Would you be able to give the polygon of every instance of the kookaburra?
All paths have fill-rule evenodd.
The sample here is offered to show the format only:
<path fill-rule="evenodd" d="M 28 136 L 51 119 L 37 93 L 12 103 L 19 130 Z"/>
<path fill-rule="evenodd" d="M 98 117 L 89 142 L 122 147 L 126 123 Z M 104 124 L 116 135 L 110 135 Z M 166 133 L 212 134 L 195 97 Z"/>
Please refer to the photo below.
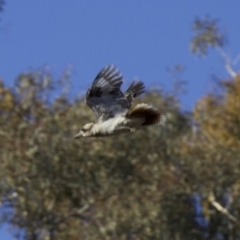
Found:
<path fill-rule="evenodd" d="M 130 108 L 135 98 L 144 92 L 144 83 L 140 81 L 133 82 L 127 90 L 123 93 L 120 88 L 123 82 L 123 79 L 118 69 L 112 65 L 109 65 L 101 70 L 94 80 L 91 86 L 87 91 L 85 101 L 88 106 L 92 109 L 96 116 L 97 120 L 98 121 L 85 124 L 79 132 L 73 138 L 86 137 L 97 137 L 108 136 L 122 133 L 133 132 L 146 126 L 158 124 L 162 121 L 162 114 L 157 110 L 151 106 L 145 103 L 137 104 L 130 112 Z"/>

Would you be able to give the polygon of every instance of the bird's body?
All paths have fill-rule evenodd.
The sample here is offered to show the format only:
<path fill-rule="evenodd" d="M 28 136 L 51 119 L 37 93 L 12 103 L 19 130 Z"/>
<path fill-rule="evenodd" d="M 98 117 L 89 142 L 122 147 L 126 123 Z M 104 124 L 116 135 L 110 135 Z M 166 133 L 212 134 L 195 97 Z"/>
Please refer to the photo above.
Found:
<path fill-rule="evenodd" d="M 74 138 L 83 137 L 97 137 L 108 136 L 122 133 L 133 132 L 138 129 L 143 127 L 160 123 L 162 116 L 156 109 L 149 105 L 144 103 L 138 104 L 135 107 L 131 112 L 129 110 L 135 98 L 142 94 L 144 91 L 144 85 L 142 81 L 133 82 L 127 90 L 123 93 L 120 89 L 123 82 L 120 72 L 114 67 L 111 65 L 102 69 L 96 77 L 87 92 L 85 102 L 94 112 L 97 118 L 96 123 L 87 123 L 78 134 L 75 135 Z"/>
<path fill-rule="evenodd" d="M 120 133 L 129 132 L 132 130 L 128 127 L 126 127 L 126 118 L 120 115 L 113 118 L 111 118 L 105 121 L 101 121 L 94 124 L 93 125 L 91 129 L 91 133 L 93 137 L 94 136 L 98 137 L 103 136 L 114 135 Z"/>

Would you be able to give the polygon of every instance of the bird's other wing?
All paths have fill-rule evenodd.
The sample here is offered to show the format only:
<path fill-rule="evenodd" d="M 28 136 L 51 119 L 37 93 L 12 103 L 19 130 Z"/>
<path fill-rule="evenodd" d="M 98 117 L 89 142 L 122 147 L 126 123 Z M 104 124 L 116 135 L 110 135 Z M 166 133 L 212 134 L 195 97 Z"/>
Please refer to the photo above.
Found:
<path fill-rule="evenodd" d="M 86 94 L 86 100 L 85 98 L 86 103 L 94 112 L 99 122 L 100 121 L 104 121 L 115 116 L 117 114 L 122 115 L 127 113 L 128 107 L 128 102 L 120 88 L 123 82 L 123 79 L 120 72 L 117 68 L 112 65 L 110 65 L 103 68 L 98 74 L 94 80 L 91 86 L 88 90 Z"/>
<path fill-rule="evenodd" d="M 139 96 L 143 93 L 145 92 L 145 87 L 143 82 L 142 81 L 138 81 L 136 82 L 132 82 L 132 83 L 128 89 L 124 92 L 124 95 L 127 100 L 129 104 L 129 108 L 130 108 L 135 98 Z"/>

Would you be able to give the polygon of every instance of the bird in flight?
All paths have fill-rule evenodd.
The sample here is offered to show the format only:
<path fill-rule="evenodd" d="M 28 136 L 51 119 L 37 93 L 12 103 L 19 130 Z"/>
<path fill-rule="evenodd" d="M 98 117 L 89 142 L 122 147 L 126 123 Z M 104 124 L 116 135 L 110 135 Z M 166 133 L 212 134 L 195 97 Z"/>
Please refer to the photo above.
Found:
<path fill-rule="evenodd" d="M 98 74 L 86 94 L 85 103 L 92 109 L 96 116 L 97 120 L 98 121 L 85 124 L 79 132 L 73 138 L 88 137 L 101 137 L 130 132 L 130 133 L 147 126 L 158 124 L 162 122 L 163 118 L 161 113 L 150 105 L 143 103 L 137 104 L 130 112 L 130 108 L 135 98 L 144 93 L 144 83 L 140 81 L 133 82 L 125 92 L 122 92 L 120 88 L 123 82 L 123 78 L 119 70 L 112 65 L 110 65 L 103 68 Z"/>

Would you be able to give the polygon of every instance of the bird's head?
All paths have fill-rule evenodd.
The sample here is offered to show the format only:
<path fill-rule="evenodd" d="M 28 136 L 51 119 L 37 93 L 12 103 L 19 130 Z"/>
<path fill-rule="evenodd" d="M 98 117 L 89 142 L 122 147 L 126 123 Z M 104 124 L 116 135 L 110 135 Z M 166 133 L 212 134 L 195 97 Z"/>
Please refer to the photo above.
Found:
<path fill-rule="evenodd" d="M 92 131 L 91 131 L 94 124 L 95 123 L 89 123 L 85 124 L 79 132 L 73 137 L 74 139 L 82 137 L 88 137 L 92 136 Z"/>

